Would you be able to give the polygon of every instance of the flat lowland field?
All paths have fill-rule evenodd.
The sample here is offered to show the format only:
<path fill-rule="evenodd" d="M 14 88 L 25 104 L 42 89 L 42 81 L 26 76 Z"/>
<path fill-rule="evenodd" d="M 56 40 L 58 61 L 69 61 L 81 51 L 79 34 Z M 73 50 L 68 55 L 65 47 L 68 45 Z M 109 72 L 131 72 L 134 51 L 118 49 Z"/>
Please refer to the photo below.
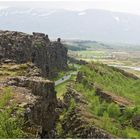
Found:
<path fill-rule="evenodd" d="M 120 46 L 114 45 L 109 46 L 103 45 L 104 46 L 100 45 L 100 46 L 96 44 L 97 45 L 93 45 L 88 47 L 87 46 L 85 50 L 73 51 L 69 50 L 69 55 L 80 60 L 84 60 L 88 62 L 94 61 L 95 62 L 100 62 L 109 65 L 127 66 L 128 66 L 127 68 L 123 67 L 122 69 L 132 73 L 138 76 L 140 76 L 140 71 L 138 70 L 132 69 L 128 67 L 134 67 L 139 68 L 140 66 L 140 47 L 138 46 L 133 45 L 129 46 L 124 45 Z"/>
<path fill-rule="evenodd" d="M 89 50 L 86 50 L 82 51 L 77 51 L 78 55 L 81 55 L 82 57 L 86 57 L 99 56 L 99 57 L 102 56 L 106 56 L 107 55 L 107 51 L 97 51 Z"/>

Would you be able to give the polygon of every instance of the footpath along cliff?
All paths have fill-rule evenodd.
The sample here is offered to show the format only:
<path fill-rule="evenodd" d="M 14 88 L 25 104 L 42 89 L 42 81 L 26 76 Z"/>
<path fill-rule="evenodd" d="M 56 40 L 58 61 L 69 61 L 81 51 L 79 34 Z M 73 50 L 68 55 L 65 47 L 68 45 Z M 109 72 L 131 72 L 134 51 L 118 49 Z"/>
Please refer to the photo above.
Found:
<path fill-rule="evenodd" d="M 31 35 L 20 32 L 10 31 L 0 31 L 0 98 L 4 95 L 8 88 L 8 94 L 10 94 L 8 100 L 8 104 L 4 107 L 6 108 L 15 104 L 16 104 L 11 115 L 17 115 L 18 107 L 23 109 L 22 115 L 25 121 L 25 125 L 23 129 L 27 136 L 24 138 L 116 138 L 106 131 L 96 126 L 95 126 L 94 122 L 99 119 L 93 117 L 87 109 L 88 103 L 87 99 L 83 97 L 82 93 L 78 92 L 74 89 L 75 81 L 68 86 L 66 92 L 63 96 L 63 100 L 57 99 L 57 94 L 55 90 L 55 84 L 49 79 L 57 77 L 58 72 L 66 70 L 68 68 L 67 63 L 67 49 L 63 45 L 60 38 L 53 42 L 49 40 L 48 35 L 41 33 L 34 33 Z M 85 65 L 88 64 L 83 61 L 68 60 L 74 63 L 81 65 Z M 4 108 L 0 108 L 2 112 Z M 78 74 L 77 78 L 78 80 L 79 76 Z"/>
<path fill-rule="evenodd" d="M 24 108 L 24 112 L 23 112 L 25 119 L 28 123 L 24 130 L 28 134 L 28 138 L 36 138 L 40 137 L 45 138 L 55 138 L 55 129 L 54 131 L 55 123 L 57 118 L 57 114 L 55 110 L 57 105 L 57 101 L 54 82 L 47 80 L 57 76 L 57 72 L 67 69 L 67 49 L 61 43 L 61 39 L 59 38 L 55 41 L 52 42 L 48 37 L 49 36 L 42 33 L 34 33 L 31 35 L 25 33 L 13 31 L 0 31 L 0 95 L 5 94 L 5 90 L 10 88 L 10 94 L 9 105 L 16 103 L 17 108 L 21 107 Z"/>

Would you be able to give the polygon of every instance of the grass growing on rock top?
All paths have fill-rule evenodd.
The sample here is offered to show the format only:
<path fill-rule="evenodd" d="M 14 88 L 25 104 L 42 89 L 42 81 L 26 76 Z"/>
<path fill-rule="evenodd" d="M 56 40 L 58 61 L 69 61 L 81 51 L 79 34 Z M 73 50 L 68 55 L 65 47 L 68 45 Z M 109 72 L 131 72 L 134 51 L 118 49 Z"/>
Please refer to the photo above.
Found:
<path fill-rule="evenodd" d="M 14 116 L 12 112 L 13 112 L 14 106 L 15 105 L 13 105 L 9 107 L 7 107 L 7 106 L 9 102 L 12 97 L 12 88 L 10 87 L 5 87 L 7 88 L 3 88 L 1 92 L 3 93 L 0 98 L 0 138 L 23 138 L 25 136 L 23 130 L 22 132 L 22 128 L 24 124 L 24 123 L 23 119 L 18 115 Z"/>
<path fill-rule="evenodd" d="M 2 66 L 0 68 L 0 78 L 1 78 L 4 77 L 2 78 L 9 76 L 13 76 L 11 77 L 16 76 L 25 75 L 26 73 L 27 67 L 28 69 L 28 64 L 24 63 L 26 64 L 16 64 L 12 63 L 14 64 L 10 63 L 12 64 L 2 64 Z"/>

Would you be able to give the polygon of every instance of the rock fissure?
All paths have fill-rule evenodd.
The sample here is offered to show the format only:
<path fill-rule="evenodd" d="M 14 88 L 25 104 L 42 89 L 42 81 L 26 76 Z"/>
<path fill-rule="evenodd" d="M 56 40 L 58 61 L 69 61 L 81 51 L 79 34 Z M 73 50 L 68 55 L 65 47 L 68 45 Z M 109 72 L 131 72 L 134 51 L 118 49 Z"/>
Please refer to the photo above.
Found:
<path fill-rule="evenodd" d="M 57 117 L 56 109 L 57 103 L 56 93 L 55 88 L 54 82 L 47 80 L 57 76 L 57 72 L 67 69 L 67 49 L 63 45 L 60 38 L 56 41 L 53 42 L 49 40 L 48 35 L 41 33 L 35 33 L 35 32 L 31 35 L 20 32 L 12 31 L 0 31 L 0 88 L 5 89 L 4 88 L 8 87 L 12 88 L 12 98 L 9 103 L 17 102 L 17 106 L 24 108 L 25 112 L 23 112 L 25 120 L 27 125 L 24 130 L 29 136 L 37 138 L 39 137 L 44 138 L 55 138 L 55 124 Z"/>
<path fill-rule="evenodd" d="M 81 109 L 84 108 L 86 108 L 87 104 L 84 98 L 85 97 L 82 97 L 80 93 L 79 93 L 70 86 L 69 85 L 67 92 L 64 94 L 63 103 L 64 104 L 66 105 L 60 108 L 65 111 L 65 113 L 63 117 L 64 118 L 60 120 L 62 127 L 62 132 L 60 135 L 61 138 L 71 137 L 72 138 L 112 138 L 115 137 L 104 130 L 101 129 L 94 125 L 94 123 L 88 122 L 90 121 L 83 117 L 85 113 L 86 114 L 87 110 L 85 110 Z M 82 108 L 79 106 L 83 105 L 82 106 Z M 82 112 L 84 111 L 84 113 L 83 115 Z M 60 115 L 61 117 L 61 112 Z M 86 117 L 88 116 L 84 116 Z M 62 113 L 63 115 L 63 112 Z"/>

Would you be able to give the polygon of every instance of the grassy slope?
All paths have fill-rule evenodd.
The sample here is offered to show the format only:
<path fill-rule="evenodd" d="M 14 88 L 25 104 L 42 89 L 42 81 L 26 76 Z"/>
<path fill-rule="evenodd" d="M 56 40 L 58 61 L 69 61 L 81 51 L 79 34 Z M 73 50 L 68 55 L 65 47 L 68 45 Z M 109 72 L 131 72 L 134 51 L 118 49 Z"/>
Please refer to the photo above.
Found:
<path fill-rule="evenodd" d="M 56 86 L 55 89 L 57 93 L 57 97 L 61 99 L 63 98 L 63 95 L 66 91 L 66 87 L 69 82 L 70 81 L 67 81 L 61 84 Z"/>
<path fill-rule="evenodd" d="M 112 70 L 112 68 L 105 65 L 99 64 L 91 64 L 88 66 L 83 66 L 80 71 L 84 72 L 86 76 L 85 77 L 86 79 L 89 83 L 84 82 L 75 84 L 75 89 L 81 93 L 85 96 L 88 102 L 89 110 L 93 115 L 99 118 L 99 121 L 96 121 L 95 124 L 96 125 L 112 133 L 113 134 L 122 138 L 140 138 L 140 132 L 134 129 L 131 122 L 133 116 L 137 114 L 140 114 L 140 109 L 139 107 L 140 103 L 139 94 L 140 84 L 140 80 L 135 80 L 128 78 L 124 76 L 120 73 Z M 94 89 L 90 89 L 88 85 L 90 82 L 99 84 L 105 90 L 113 92 L 115 94 L 128 98 L 134 102 L 136 106 L 133 108 L 126 108 L 126 110 L 122 112 L 120 112 L 119 106 L 113 103 L 101 102 L 99 97 L 95 95 L 95 91 Z"/>
<path fill-rule="evenodd" d="M 98 84 L 105 90 L 112 92 L 117 95 L 125 97 L 131 100 L 135 103 L 139 105 L 140 101 L 140 98 L 137 97 L 140 95 L 140 80 L 136 80 L 129 78 L 126 77 L 120 73 L 113 70 L 112 68 L 102 64 L 91 64 L 93 65 L 89 65 L 89 67 L 82 67 L 81 70 L 82 71 L 85 73 L 86 77 L 86 78 L 89 82 L 93 82 Z"/>
<path fill-rule="evenodd" d="M 70 79 L 61 84 L 56 86 L 55 89 L 57 93 L 57 97 L 61 99 L 63 98 L 63 94 L 65 93 L 67 89 L 66 90 L 67 85 L 71 82 L 75 82 L 74 81 L 76 77 L 75 75 L 72 75 Z"/>

